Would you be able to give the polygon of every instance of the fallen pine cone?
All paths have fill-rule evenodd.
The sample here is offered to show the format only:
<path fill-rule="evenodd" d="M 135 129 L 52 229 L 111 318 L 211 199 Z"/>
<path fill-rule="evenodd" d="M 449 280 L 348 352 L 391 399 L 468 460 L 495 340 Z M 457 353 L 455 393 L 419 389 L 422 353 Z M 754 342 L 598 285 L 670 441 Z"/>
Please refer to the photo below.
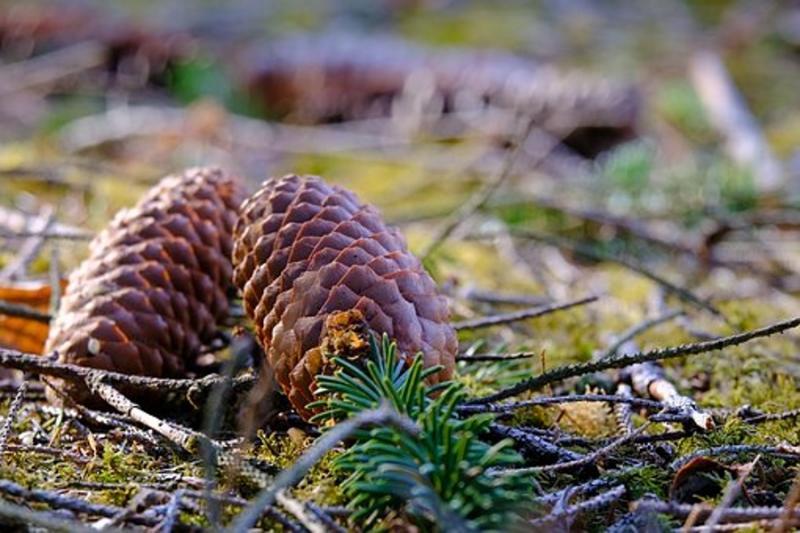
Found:
<path fill-rule="evenodd" d="M 267 362 L 281 388 L 301 415 L 307 418 L 312 414 L 305 406 L 314 400 L 315 376 L 332 371 L 327 357 L 332 354 L 358 359 L 368 351 L 364 339 L 366 332 L 385 333 L 397 341 L 399 350 L 408 357 L 422 351 L 426 367 L 442 364 L 443 370 L 431 378 L 435 382 L 449 379 L 453 372 L 457 342 L 444 297 L 438 295 L 434 282 L 406 246 L 399 233 L 387 227 L 374 207 L 362 204 L 352 192 L 325 183 L 319 177 L 290 175 L 279 179 L 270 179 L 243 205 L 234 234 L 234 281 L 242 293 L 245 312 L 253 320 L 258 338 L 265 350 Z"/>
<path fill-rule="evenodd" d="M 60 362 L 130 374 L 158 377 L 181 377 L 194 361 L 201 347 L 213 340 L 220 321 L 227 316 L 231 273 L 232 232 L 243 195 L 237 180 L 215 168 L 198 168 L 164 178 L 131 209 L 120 212 L 111 223 L 90 245 L 91 255 L 70 276 L 67 290 L 51 328 L 45 349 L 46 353 L 56 353 Z M 74 383 L 58 384 L 77 401 L 92 403 L 88 388 Z M 48 389 L 48 398 L 58 404 L 58 397 Z"/>
<path fill-rule="evenodd" d="M 148 25 L 135 21 L 114 9 L 100 9 L 77 3 L 59 3 L 55 5 L 0 5 L 0 48 L 5 60 L 8 56 L 14 61 L 22 61 L 57 51 L 63 51 L 82 43 L 95 45 L 101 55 L 98 65 L 108 76 L 108 81 L 124 84 L 128 88 L 151 84 L 163 87 L 167 82 L 170 69 L 180 62 L 189 58 L 196 43 L 187 32 L 167 29 L 156 23 Z"/>
<path fill-rule="evenodd" d="M 390 36 L 330 33 L 297 35 L 277 41 L 252 45 L 239 59 L 239 76 L 252 98 L 272 113 L 290 122 L 309 124 L 392 117 L 399 120 L 420 112 L 428 117 L 443 113 L 474 112 L 487 105 L 529 117 L 540 128 L 562 140 L 565 145 L 583 156 L 592 158 L 617 145 L 636 137 L 640 112 L 640 95 L 634 86 L 573 72 L 560 72 L 546 65 L 513 54 L 457 48 L 430 49 Z"/>

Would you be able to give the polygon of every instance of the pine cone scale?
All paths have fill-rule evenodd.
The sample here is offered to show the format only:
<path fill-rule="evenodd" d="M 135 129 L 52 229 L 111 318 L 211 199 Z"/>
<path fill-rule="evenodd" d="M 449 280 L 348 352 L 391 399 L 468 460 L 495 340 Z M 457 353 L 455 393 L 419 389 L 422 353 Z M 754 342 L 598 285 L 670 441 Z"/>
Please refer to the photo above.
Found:
<path fill-rule="evenodd" d="M 315 177 L 287 176 L 266 182 L 258 192 L 245 202 L 235 231 L 234 250 L 234 280 L 242 292 L 245 310 L 253 319 L 256 331 L 278 383 L 301 414 L 309 417 L 306 404 L 313 399 L 316 374 L 329 370 L 322 348 L 326 338 L 326 319 L 341 311 L 355 311 L 375 333 L 386 333 L 397 339 L 401 351 L 409 355 L 422 351 L 428 364 L 444 364 L 444 370 L 430 379 L 433 383 L 452 376 L 457 343 L 444 299 L 437 294 L 435 285 L 417 260 L 408 252 L 401 235 L 385 226 L 375 208 L 360 203 L 353 193 L 329 185 Z"/>

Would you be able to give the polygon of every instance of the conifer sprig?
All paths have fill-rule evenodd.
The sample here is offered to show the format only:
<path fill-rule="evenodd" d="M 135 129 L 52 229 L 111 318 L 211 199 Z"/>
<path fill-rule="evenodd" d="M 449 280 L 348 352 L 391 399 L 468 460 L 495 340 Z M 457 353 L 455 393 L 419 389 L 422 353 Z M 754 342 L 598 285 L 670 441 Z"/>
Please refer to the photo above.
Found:
<path fill-rule="evenodd" d="M 379 427 L 357 433 L 355 445 L 334 460 L 334 468 L 348 476 L 342 486 L 349 497 L 354 521 L 371 525 L 391 509 L 401 509 L 419 525 L 427 529 L 440 529 L 437 525 L 446 524 L 448 530 L 492 530 L 507 529 L 520 503 L 529 495 L 531 484 L 528 478 L 521 476 L 490 475 L 487 471 L 506 468 L 518 464 L 521 459 L 506 440 L 491 446 L 478 437 L 488 429 L 494 416 L 485 414 L 461 419 L 456 416 L 455 408 L 466 396 L 461 386 L 451 382 L 428 387 L 424 379 L 439 371 L 436 367 L 425 369 L 420 355 L 409 362 L 397 353 L 396 345 L 385 335 L 380 341 L 371 337 L 371 357 L 362 367 L 342 358 L 332 358 L 338 369 L 332 376 L 319 376 L 317 394 L 323 398 L 312 405 L 325 409 L 313 419 L 319 421 L 341 421 L 386 402 L 419 425 L 421 432 L 416 438 L 390 427 Z"/>

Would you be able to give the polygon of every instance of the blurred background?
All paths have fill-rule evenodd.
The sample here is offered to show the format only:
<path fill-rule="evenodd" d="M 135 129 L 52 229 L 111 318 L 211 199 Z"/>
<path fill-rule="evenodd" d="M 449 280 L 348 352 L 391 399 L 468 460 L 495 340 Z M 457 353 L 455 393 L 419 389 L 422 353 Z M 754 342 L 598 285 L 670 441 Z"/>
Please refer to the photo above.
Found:
<path fill-rule="evenodd" d="M 582 291 L 615 295 L 599 305 L 627 311 L 612 318 L 631 322 L 650 312 L 653 287 L 701 312 L 710 308 L 707 299 L 769 301 L 771 310 L 795 306 L 793 296 L 800 286 L 796 267 L 800 155 L 800 3 L 751 1 L 514 1 L 418 0 L 279 2 L 240 0 L 231 2 L 1 2 L 0 9 L 0 227 L 5 235 L 1 257 L 6 279 L 46 276 L 53 260 L 23 236 L 46 227 L 77 239 L 88 238 L 161 176 L 189 165 L 218 164 L 238 172 L 253 186 L 271 174 L 314 173 L 352 188 L 396 223 L 454 301 L 456 314 L 465 317 L 493 310 L 481 291 L 519 291 L 543 302 L 567 298 Z M 85 245 L 60 246 L 58 261 L 66 272 L 86 254 Z M 498 342 L 520 341 L 502 330 Z"/>
<path fill-rule="evenodd" d="M 580 0 L 503 1 L 451 0 L 188 1 L 0 2 L 0 345 L 39 354 L 68 273 L 86 256 L 90 239 L 122 208 L 131 205 L 162 176 L 191 165 L 220 165 L 243 176 L 251 191 L 267 176 L 309 172 L 352 189 L 401 231 L 449 299 L 461 345 L 456 378 L 472 396 L 482 396 L 556 366 L 719 337 L 800 315 L 800 1 Z M 800 441 L 800 362 L 796 337 L 785 335 L 726 350 L 556 383 L 546 391 L 555 394 L 632 390 L 641 397 L 655 397 L 648 380 L 632 379 L 635 368 L 664 376 L 673 397 L 726 417 L 714 432 L 675 432 L 663 445 L 620 456 L 643 468 L 626 478 L 626 504 L 650 493 L 666 498 L 671 486 L 671 460 L 713 446 L 747 444 L 796 447 Z M 514 418 L 513 424 L 565 446 L 567 441 L 600 445 L 634 428 L 603 403 L 573 402 L 552 409 L 534 408 Z M 160 469 L 205 476 L 176 456 L 159 463 L 125 446 L 119 460 L 104 453 L 105 468 L 44 466 L 21 455 L 0 464 L 0 475 L 39 488 L 61 487 L 63 481 L 109 481 L 128 471 L 145 478 Z M 744 495 L 754 505 L 782 506 L 795 472 L 784 463 L 761 460 Z M 284 466 L 301 451 L 306 434 L 267 432 L 258 456 Z M 340 481 L 323 470 L 295 493 L 321 504 L 343 504 Z M 34 417 L 21 417 L 15 436 L 37 435 L 36 443 L 53 444 Z M 733 413 L 786 413 L 762 425 L 744 425 Z M 625 511 L 619 505 L 613 513 L 590 515 L 585 526 L 602 529 Z M 559 475 L 538 478 L 545 490 L 561 489 L 567 481 Z M 210 346 L 208 371 L 229 353 L 224 346 Z M 134 492 L 116 487 L 111 501 L 127 506 Z M 70 443 L 97 454 L 83 434 Z M 480 321 L 481 317 L 511 313 L 505 322 Z M 544 313 L 541 306 L 566 304 L 558 313 Z M 723 476 L 711 495 L 727 486 Z"/>

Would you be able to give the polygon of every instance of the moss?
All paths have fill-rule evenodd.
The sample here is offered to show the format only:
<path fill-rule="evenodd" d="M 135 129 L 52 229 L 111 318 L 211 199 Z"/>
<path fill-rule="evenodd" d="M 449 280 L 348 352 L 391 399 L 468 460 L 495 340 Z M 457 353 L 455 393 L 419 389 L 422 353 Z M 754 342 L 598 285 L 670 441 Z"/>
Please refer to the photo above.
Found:
<path fill-rule="evenodd" d="M 683 79 L 669 80 L 658 88 L 655 97 L 655 110 L 669 122 L 678 128 L 692 140 L 701 143 L 707 143 L 714 139 L 715 135 L 709 123 L 704 109 L 698 96 L 689 83 Z"/>
<path fill-rule="evenodd" d="M 628 497 L 633 500 L 649 495 L 655 495 L 662 499 L 667 497 L 667 490 L 671 479 L 671 475 L 669 471 L 655 465 L 644 465 L 644 466 L 627 469 L 621 474 L 614 478 L 625 484 Z"/>
<path fill-rule="evenodd" d="M 414 16 L 413 12 L 401 20 L 400 29 L 404 35 L 427 43 L 439 45 L 459 45 L 515 48 L 524 43 L 524 35 L 536 27 L 536 23 L 530 19 L 529 10 L 520 6 L 507 9 L 492 9 L 478 2 L 469 2 L 461 10 L 439 10 L 426 12 L 426 16 Z"/>
<path fill-rule="evenodd" d="M 311 500 L 321 505 L 340 505 L 345 503 L 344 495 L 339 486 L 342 480 L 332 471 L 331 462 L 335 456 L 342 452 L 334 450 L 325 455 L 306 475 L 293 491 L 298 498 Z M 272 433 L 268 435 L 261 431 L 257 435 L 258 442 L 252 452 L 254 457 L 274 464 L 283 469 L 291 466 L 314 440 L 298 430 L 293 430 L 291 434 Z"/>
<path fill-rule="evenodd" d="M 679 455 L 685 455 L 700 449 L 729 445 L 748 443 L 751 442 L 751 437 L 757 434 L 754 426 L 746 424 L 737 419 L 731 419 L 723 425 L 710 432 L 702 434 L 698 434 L 680 441 L 678 448 Z"/>

